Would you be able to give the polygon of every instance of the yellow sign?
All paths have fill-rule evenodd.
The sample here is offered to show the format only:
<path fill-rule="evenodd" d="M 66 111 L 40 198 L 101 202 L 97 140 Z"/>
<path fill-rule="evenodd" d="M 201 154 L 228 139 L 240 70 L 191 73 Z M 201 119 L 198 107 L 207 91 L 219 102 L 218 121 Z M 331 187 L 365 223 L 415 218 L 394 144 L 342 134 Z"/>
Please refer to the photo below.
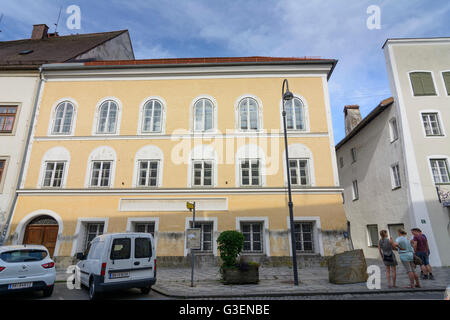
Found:
<path fill-rule="evenodd" d="M 194 203 L 188 202 L 186 204 L 187 209 L 191 210 L 194 209 Z"/>

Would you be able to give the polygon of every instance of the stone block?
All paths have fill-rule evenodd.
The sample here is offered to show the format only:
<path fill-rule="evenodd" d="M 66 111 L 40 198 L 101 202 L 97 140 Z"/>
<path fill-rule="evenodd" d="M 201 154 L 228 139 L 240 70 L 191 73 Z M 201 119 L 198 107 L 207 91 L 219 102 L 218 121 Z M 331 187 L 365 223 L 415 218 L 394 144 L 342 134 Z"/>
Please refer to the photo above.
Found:
<path fill-rule="evenodd" d="M 327 260 L 329 276 L 329 282 L 336 284 L 348 284 L 355 283 L 366 282 L 368 277 L 367 270 L 367 266 L 363 251 L 364 250 L 359 249 L 359 250 L 348 251 L 343 253 L 337 254 L 331 257 Z"/>

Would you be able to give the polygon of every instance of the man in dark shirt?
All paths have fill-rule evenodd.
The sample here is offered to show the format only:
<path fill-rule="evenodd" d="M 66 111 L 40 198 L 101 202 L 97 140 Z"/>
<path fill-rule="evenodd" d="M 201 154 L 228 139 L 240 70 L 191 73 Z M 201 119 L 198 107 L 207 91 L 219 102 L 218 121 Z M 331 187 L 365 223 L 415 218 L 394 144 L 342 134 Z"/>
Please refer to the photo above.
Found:
<path fill-rule="evenodd" d="M 414 237 L 412 243 L 416 254 L 422 261 L 421 269 L 423 274 L 422 279 L 427 279 L 434 280 L 432 272 L 432 268 L 429 262 L 429 255 L 430 253 L 426 236 L 423 234 L 419 228 L 414 228 L 411 230 Z"/>

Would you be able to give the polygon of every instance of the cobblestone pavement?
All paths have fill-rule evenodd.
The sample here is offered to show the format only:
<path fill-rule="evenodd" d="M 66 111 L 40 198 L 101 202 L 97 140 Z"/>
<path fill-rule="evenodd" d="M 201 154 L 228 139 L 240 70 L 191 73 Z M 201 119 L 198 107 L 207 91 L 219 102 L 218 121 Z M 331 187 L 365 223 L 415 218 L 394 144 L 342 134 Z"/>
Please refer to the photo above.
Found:
<path fill-rule="evenodd" d="M 407 275 L 401 265 L 397 269 L 397 289 L 388 289 L 384 268 L 380 263 L 381 277 L 381 290 L 369 290 L 366 283 L 339 285 L 328 283 L 328 269 L 324 267 L 319 267 L 303 269 L 299 269 L 300 286 L 293 286 L 293 270 L 288 267 L 266 268 L 260 267 L 260 282 L 256 285 L 225 285 L 221 283 L 218 268 L 205 268 L 195 270 L 194 287 L 190 287 L 190 280 L 191 272 L 189 268 L 158 268 L 158 279 L 154 289 L 161 293 L 174 297 L 205 298 L 211 297 L 256 296 L 310 295 L 322 294 L 323 295 L 353 293 L 364 293 L 387 292 L 391 293 L 400 292 L 422 291 L 417 289 L 405 289 L 409 282 Z M 421 280 L 422 290 L 431 290 L 443 292 L 450 283 L 450 268 L 444 267 L 442 268 L 434 268 L 433 273 L 436 280 Z"/>

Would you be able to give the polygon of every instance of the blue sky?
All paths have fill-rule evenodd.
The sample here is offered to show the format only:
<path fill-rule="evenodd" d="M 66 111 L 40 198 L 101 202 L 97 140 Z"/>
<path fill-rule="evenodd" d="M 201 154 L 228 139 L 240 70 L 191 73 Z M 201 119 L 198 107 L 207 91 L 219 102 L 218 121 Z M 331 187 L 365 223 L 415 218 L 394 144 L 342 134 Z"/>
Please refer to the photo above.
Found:
<path fill-rule="evenodd" d="M 31 34 L 32 24 L 46 23 L 53 33 L 60 6 L 62 10 L 58 31 L 61 35 L 129 29 L 137 58 L 239 56 L 263 55 L 270 56 L 309 56 L 339 59 L 338 64 L 329 82 L 335 141 L 340 141 L 345 135 L 343 109 L 345 104 L 359 104 L 364 118 L 383 98 L 391 97 L 383 52 L 381 48 L 386 38 L 405 37 L 427 37 L 450 36 L 450 2 L 446 0 L 255 0 L 240 1 L 174 0 L 87 1 L 44 0 L 0 0 L 0 14 L 4 15 L 0 25 L 0 41 L 29 38 Z M 69 16 L 64 10 L 73 3 L 81 8 L 81 30 L 68 30 L 65 22 Z M 369 30 L 365 24 L 369 16 L 366 11 L 370 5 L 378 5 L 381 9 L 381 30 Z"/>

